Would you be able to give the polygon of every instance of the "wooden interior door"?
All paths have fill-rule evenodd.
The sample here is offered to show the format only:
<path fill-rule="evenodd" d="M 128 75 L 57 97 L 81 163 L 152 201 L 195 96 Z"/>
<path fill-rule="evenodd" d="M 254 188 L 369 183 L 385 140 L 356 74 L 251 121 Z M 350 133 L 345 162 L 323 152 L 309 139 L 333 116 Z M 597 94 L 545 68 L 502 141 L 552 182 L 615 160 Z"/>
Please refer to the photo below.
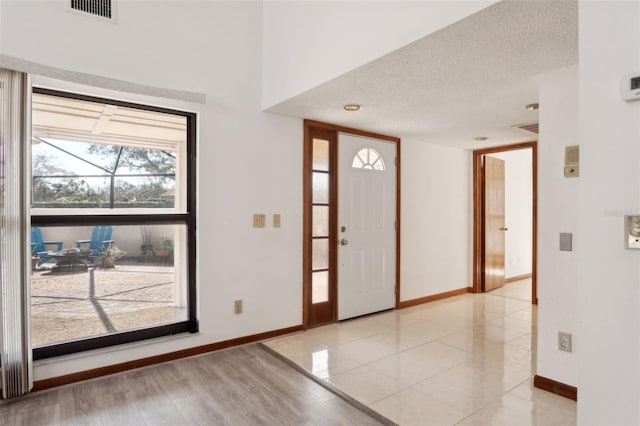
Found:
<path fill-rule="evenodd" d="M 505 162 L 497 158 L 485 155 L 483 163 L 483 207 L 484 217 L 483 226 L 484 230 L 483 271 L 483 290 L 486 292 L 503 286 L 505 282 L 505 233 L 507 229 L 505 225 Z"/>

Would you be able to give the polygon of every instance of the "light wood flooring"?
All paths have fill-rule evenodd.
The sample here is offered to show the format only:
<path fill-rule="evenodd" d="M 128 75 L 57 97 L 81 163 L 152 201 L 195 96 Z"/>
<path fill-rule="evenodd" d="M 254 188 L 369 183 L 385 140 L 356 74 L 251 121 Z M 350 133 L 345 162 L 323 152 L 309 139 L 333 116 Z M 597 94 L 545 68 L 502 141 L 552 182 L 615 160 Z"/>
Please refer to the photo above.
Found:
<path fill-rule="evenodd" d="M 256 343 L 239 347 L 135 370 L 32 394 L 20 399 L 0 403 L 0 425 L 10 425 L 197 425 L 376 425 L 383 424 L 354 407 L 302 374 L 296 371 Z"/>

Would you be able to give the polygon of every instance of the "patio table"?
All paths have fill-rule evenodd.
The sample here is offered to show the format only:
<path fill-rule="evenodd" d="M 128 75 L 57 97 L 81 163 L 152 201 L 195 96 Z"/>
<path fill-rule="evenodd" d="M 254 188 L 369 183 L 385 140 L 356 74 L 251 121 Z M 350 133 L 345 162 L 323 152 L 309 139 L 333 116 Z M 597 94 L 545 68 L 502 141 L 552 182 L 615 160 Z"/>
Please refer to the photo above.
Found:
<path fill-rule="evenodd" d="M 51 269 L 51 273 L 80 272 L 84 272 L 88 270 L 88 267 L 84 260 L 90 255 L 89 251 L 82 251 L 76 248 L 70 248 L 55 252 L 50 252 L 47 254 L 57 262 Z"/>

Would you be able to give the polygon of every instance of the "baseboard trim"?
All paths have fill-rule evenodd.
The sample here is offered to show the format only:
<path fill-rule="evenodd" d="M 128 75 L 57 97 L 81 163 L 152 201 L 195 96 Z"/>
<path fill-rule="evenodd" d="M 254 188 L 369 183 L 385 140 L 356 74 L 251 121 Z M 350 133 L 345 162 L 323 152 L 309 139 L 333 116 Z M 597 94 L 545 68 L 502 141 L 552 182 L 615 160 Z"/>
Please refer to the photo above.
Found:
<path fill-rule="evenodd" d="M 472 292 L 472 287 L 466 287 L 441 293 L 428 296 L 420 298 L 403 301 L 399 301 L 398 307 L 399 309 L 406 308 L 426 303 L 444 299 L 451 297 L 460 295 Z"/>
<path fill-rule="evenodd" d="M 259 341 L 304 330 L 302 325 L 296 326 L 255 334 L 186 349 L 158 355 L 98 368 L 83 371 L 66 375 L 35 381 L 32 392 L 39 391 L 94 378 L 160 363 L 202 354 L 245 344 Z"/>
<path fill-rule="evenodd" d="M 577 401 L 577 387 L 569 385 L 547 378 L 541 376 L 535 375 L 533 382 L 534 387 L 547 391 L 572 400 Z"/>
<path fill-rule="evenodd" d="M 525 274 L 508 278 L 505 278 L 505 284 L 512 282 L 519 281 L 525 279 L 532 278 L 532 274 L 530 272 L 529 274 Z"/>

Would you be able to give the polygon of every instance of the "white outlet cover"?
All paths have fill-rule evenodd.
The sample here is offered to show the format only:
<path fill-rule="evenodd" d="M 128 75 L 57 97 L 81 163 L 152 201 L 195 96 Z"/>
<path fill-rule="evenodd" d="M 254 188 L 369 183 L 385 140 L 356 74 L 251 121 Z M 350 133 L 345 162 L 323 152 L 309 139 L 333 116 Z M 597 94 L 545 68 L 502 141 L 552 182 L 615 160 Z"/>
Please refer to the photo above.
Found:
<path fill-rule="evenodd" d="M 558 332 L 558 349 L 562 351 L 568 352 L 572 352 L 572 337 L 571 333 L 562 332 Z"/>

